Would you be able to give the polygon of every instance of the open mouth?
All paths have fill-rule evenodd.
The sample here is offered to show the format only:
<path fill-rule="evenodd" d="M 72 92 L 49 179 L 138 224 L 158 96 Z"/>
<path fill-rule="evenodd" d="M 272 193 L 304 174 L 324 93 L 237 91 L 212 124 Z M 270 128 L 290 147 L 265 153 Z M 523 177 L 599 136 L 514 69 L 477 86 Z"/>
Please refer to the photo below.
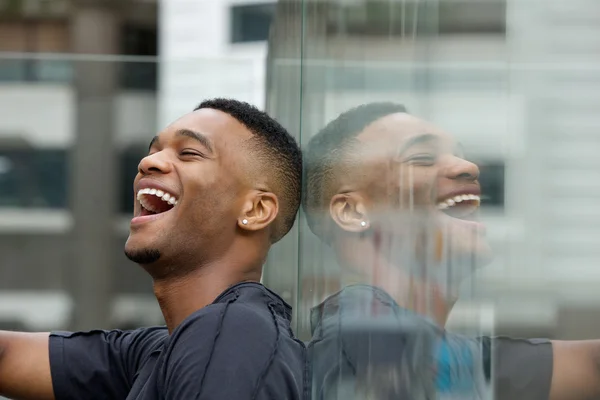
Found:
<path fill-rule="evenodd" d="M 175 196 L 165 191 L 153 188 L 145 188 L 138 191 L 137 198 L 141 205 L 141 211 L 140 216 L 144 216 L 160 214 L 171 210 L 177 205 L 178 201 Z"/>
<path fill-rule="evenodd" d="M 438 202 L 438 209 L 447 215 L 454 218 L 465 220 L 473 220 L 480 205 L 481 200 L 480 196 L 472 194 L 464 194 L 460 195 L 457 195 Z"/>

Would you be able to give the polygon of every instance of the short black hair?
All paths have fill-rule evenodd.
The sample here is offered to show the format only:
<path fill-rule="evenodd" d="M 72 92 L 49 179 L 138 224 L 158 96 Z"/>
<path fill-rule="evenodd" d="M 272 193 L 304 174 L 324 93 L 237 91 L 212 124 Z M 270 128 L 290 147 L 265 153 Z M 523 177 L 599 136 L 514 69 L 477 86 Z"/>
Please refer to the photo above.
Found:
<path fill-rule="evenodd" d="M 262 164 L 262 171 L 270 176 L 269 181 L 276 183 L 272 189 L 279 199 L 279 214 L 277 218 L 271 239 L 272 243 L 278 242 L 292 228 L 301 201 L 302 159 L 301 151 L 297 143 L 290 133 L 279 123 L 267 114 L 251 104 L 233 99 L 217 98 L 203 101 L 193 110 L 206 109 L 214 109 L 225 113 L 234 118 L 252 132 L 256 140 L 251 149 L 257 153 L 253 157 Z"/>
<path fill-rule="evenodd" d="M 324 218 L 323 212 L 328 209 L 330 200 L 334 194 L 333 184 L 338 176 L 344 171 L 344 161 L 352 147 L 356 142 L 355 138 L 369 125 L 379 119 L 391 114 L 408 112 L 403 105 L 390 102 L 373 102 L 358 106 L 346 111 L 330 122 L 326 126 L 310 139 L 305 152 L 305 172 L 303 192 L 303 206 L 310 229 L 318 236 L 327 242 L 329 238 L 328 218 Z"/>

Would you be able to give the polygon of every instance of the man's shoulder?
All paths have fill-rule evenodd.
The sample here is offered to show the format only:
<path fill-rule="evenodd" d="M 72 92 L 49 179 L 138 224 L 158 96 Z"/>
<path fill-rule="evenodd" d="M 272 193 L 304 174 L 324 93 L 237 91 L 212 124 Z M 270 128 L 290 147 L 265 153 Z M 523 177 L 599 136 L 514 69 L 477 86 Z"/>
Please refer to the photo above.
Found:
<path fill-rule="evenodd" d="M 204 339 L 217 334 L 220 341 L 232 337 L 242 338 L 250 333 L 256 333 L 265 338 L 279 334 L 290 335 L 291 331 L 289 321 L 274 310 L 272 305 L 253 302 L 233 301 L 232 302 L 211 304 L 197 311 L 188 317 L 174 332 L 173 337 L 198 332 Z"/>
<path fill-rule="evenodd" d="M 155 326 L 153 327 L 149 327 L 139 328 L 131 331 L 131 341 L 136 343 L 138 347 L 151 350 L 155 350 L 160 348 L 169 337 L 169 333 L 166 326 Z"/>
<path fill-rule="evenodd" d="M 227 391 L 232 391 L 231 398 L 238 398 L 249 393 L 259 393 L 259 398 L 271 398 L 270 393 L 282 394 L 282 398 L 300 398 L 302 387 L 304 368 L 304 345 L 293 337 L 288 318 L 278 308 L 281 304 L 276 297 L 271 296 L 269 291 L 256 284 L 247 285 L 243 284 L 229 289 L 213 303 L 195 312 L 174 330 L 165 353 L 165 362 L 167 374 L 167 385 L 174 387 L 182 387 L 192 381 L 200 382 L 204 393 L 223 393 L 225 384 Z M 230 383 L 236 381 L 235 386 Z"/>
<path fill-rule="evenodd" d="M 291 308 L 284 300 L 261 284 L 254 282 L 243 282 L 228 288 L 211 304 L 198 310 L 189 316 L 181 325 L 184 330 L 196 325 L 201 325 L 204 331 L 212 325 L 217 325 L 221 328 L 227 327 L 263 330 L 263 331 L 274 330 L 280 325 L 288 329 L 291 321 Z"/>
<path fill-rule="evenodd" d="M 293 365 L 301 372 L 304 360 L 304 344 L 293 335 L 288 318 L 278 308 L 281 304 L 259 285 L 243 285 L 221 299 L 195 312 L 176 328 L 172 335 L 168 351 L 168 359 L 176 359 L 194 354 L 195 359 L 211 356 L 205 362 L 217 366 L 226 359 L 228 364 L 235 363 L 239 369 L 252 364 L 269 371 L 277 370 L 280 362 L 288 366 Z"/>
<path fill-rule="evenodd" d="M 259 313 L 271 312 L 291 322 L 291 313 L 292 309 L 290 305 L 286 302 L 277 294 L 258 282 L 242 282 L 227 289 L 213 304 L 225 303 L 234 304 L 238 306 L 243 305 Z"/>
<path fill-rule="evenodd" d="M 305 344 L 295 337 L 284 309 L 278 298 L 273 298 L 268 290 L 261 285 L 242 285 L 221 300 L 199 310 L 186 319 L 173 333 L 170 345 L 171 350 L 178 354 L 181 350 L 204 353 L 208 348 L 216 356 L 236 357 L 239 363 L 252 360 L 252 364 L 271 359 L 270 363 L 284 360 L 286 364 L 297 364 L 299 369 L 304 361 Z"/>
<path fill-rule="evenodd" d="M 207 306 L 195 312 L 187 318 L 174 332 L 174 336 L 183 331 L 198 330 L 202 332 L 204 337 L 211 329 L 217 329 L 222 333 L 224 329 L 254 329 L 264 331 L 273 330 L 275 318 L 271 313 L 268 307 L 262 307 L 250 304 L 240 303 L 220 303 Z"/>

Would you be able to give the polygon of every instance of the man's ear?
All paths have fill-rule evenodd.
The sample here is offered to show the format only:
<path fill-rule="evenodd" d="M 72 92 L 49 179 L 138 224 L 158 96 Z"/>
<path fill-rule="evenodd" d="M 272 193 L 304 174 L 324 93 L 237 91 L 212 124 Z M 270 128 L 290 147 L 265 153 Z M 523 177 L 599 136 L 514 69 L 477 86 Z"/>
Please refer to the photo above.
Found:
<path fill-rule="evenodd" d="M 238 226 L 245 230 L 252 231 L 256 231 L 267 228 L 275 219 L 277 217 L 279 208 L 278 199 L 276 195 L 270 192 L 254 191 L 247 198 L 243 205 L 242 212 L 238 219 Z"/>
<path fill-rule="evenodd" d="M 331 217 L 342 230 L 352 232 L 363 232 L 369 229 L 370 224 L 369 221 L 364 200 L 361 196 L 356 193 L 346 193 L 342 194 L 335 194 L 331 200 L 329 209 Z"/>

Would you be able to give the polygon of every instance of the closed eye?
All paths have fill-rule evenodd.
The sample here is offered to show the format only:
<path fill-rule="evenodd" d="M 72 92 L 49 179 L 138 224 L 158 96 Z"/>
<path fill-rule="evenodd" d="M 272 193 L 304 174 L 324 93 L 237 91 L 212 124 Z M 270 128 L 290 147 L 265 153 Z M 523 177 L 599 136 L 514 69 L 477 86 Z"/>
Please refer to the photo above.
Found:
<path fill-rule="evenodd" d="M 433 165 L 437 161 L 437 157 L 435 155 L 429 154 L 417 154 L 410 157 L 406 160 L 409 164 L 416 165 L 425 166 L 429 166 Z"/>
<path fill-rule="evenodd" d="M 180 155 L 185 156 L 196 156 L 203 157 L 204 159 L 204 155 L 201 153 L 197 151 L 189 150 L 185 150 L 181 152 Z"/>

